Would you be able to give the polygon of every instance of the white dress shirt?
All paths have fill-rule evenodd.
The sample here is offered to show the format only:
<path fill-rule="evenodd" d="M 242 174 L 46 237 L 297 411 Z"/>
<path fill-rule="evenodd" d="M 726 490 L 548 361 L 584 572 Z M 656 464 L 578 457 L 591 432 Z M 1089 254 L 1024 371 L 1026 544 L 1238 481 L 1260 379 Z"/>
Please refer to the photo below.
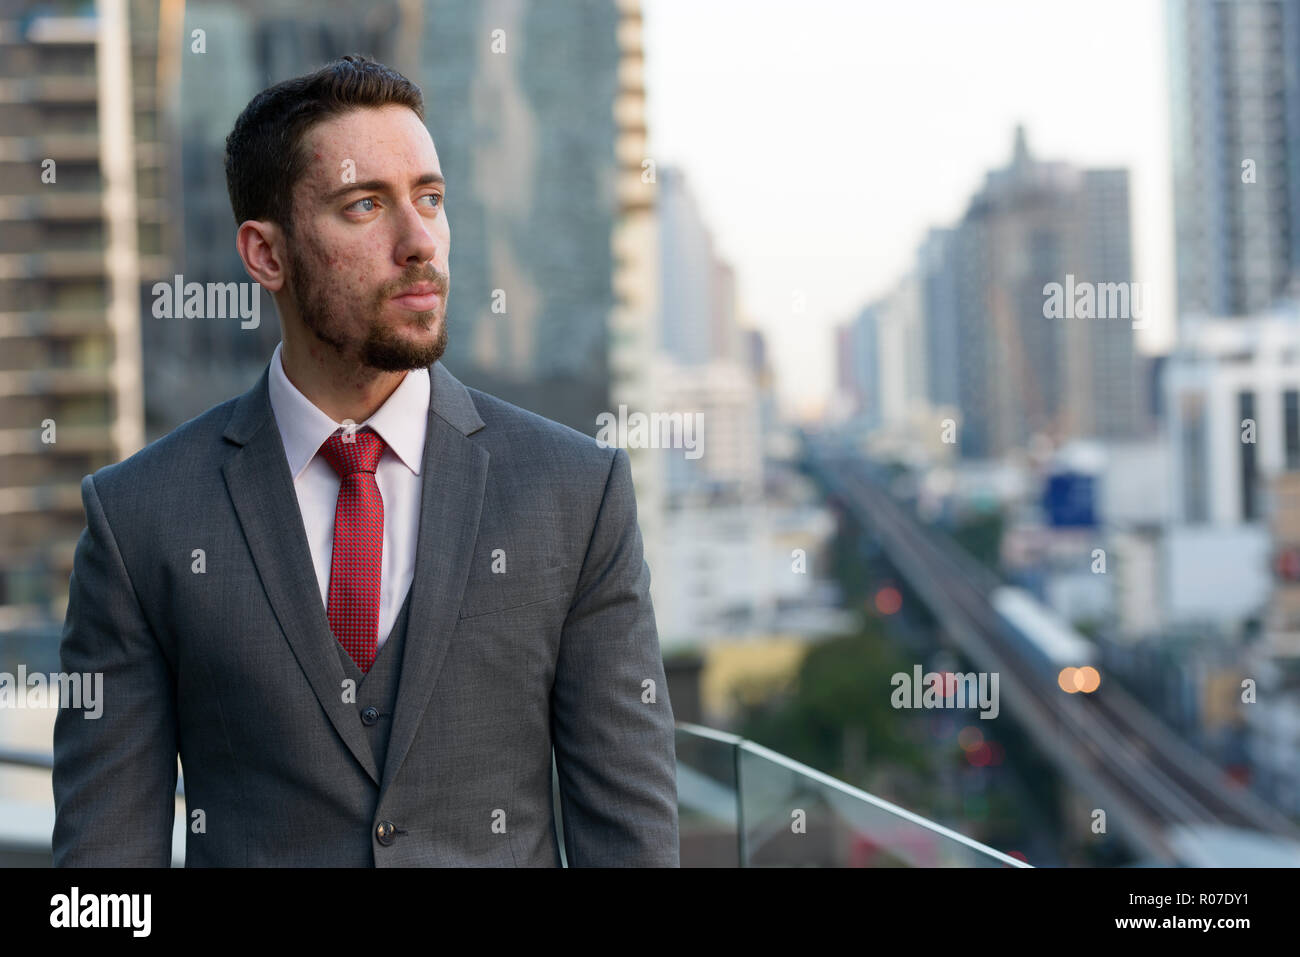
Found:
<path fill-rule="evenodd" d="M 386 643 L 413 579 L 422 495 L 421 476 L 431 385 L 427 369 L 411 370 L 382 406 L 357 429 L 369 425 L 387 444 L 374 476 L 383 501 L 383 532 L 378 647 Z M 341 426 L 304 396 L 289 380 L 282 366 L 280 343 L 271 358 L 268 383 L 269 397 L 293 480 L 324 606 L 327 610 L 336 505 L 342 479 L 319 451 L 321 445 Z"/>

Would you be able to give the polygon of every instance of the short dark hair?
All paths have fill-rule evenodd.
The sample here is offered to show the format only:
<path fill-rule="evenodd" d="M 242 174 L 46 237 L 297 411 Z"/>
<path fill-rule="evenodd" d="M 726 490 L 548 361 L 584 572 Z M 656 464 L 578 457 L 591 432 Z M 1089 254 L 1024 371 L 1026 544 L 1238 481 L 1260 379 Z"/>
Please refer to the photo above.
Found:
<path fill-rule="evenodd" d="M 259 92 L 242 111 L 226 141 L 224 163 L 231 205 L 237 224 L 251 219 L 274 221 L 292 236 L 292 191 L 308 165 L 302 139 L 315 124 L 357 108 L 397 105 L 409 107 L 424 122 L 424 102 L 420 88 L 393 69 L 364 56 L 351 54 L 338 58 L 313 73 L 284 81 Z"/>

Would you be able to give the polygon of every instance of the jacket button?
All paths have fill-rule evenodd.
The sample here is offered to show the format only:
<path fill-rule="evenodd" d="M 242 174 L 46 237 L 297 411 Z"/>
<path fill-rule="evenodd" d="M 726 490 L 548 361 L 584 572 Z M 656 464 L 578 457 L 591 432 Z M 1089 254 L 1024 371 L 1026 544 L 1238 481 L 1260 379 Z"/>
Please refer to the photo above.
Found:
<path fill-rule="evenodd" d="M 380 715 L 377 709 L 373 707 L 367 707 L 361 714 L 361 719 L 365 725 L 372 726 L 377 723 Z"/>
<path fill-rule="evenodd" d="M 393 844 L 396 827 L 392 822 L 386 820 L 380 822 L 376 829 L 376 836 L 378 840 L 382 845 L 387 846 Z"/>

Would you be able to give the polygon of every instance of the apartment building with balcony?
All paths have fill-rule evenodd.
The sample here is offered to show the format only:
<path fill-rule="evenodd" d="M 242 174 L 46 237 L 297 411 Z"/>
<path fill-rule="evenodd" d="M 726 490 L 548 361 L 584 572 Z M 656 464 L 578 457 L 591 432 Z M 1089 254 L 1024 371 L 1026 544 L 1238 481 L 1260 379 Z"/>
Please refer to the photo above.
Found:
<path fill-rule="evenodd" d="M 156 6 L 127 0 L 104 0 L 96 7 L 49 4 L 0 21 L 0 634 L 43 632 L 63 621 L 75 543 L 85 523 L 79 484 L 85 474 L 128 456 L 145 444 L 139 326 L 142 276 L 165 273 L 164 151 L 158 141 Z"/>

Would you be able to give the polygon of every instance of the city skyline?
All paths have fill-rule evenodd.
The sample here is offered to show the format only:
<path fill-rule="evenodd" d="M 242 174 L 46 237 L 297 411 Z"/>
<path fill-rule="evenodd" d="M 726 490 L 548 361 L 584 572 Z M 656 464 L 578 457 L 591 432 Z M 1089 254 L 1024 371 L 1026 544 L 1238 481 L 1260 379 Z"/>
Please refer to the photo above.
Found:
<path fill-rule="evenodd" d="M 899 281 L 929 229 L 954 225 L 988 170 L 1007 164 L 1014 128 L 1023 125 L 1037 156 L 1082 166 L 1127 169 L 1131 177 L 1134 277 L 1152 288 L 1152 317 L 1136 338 L 1140 352 L 1163 351 L 1171 341 L 1174 311 L 1172 184 L 1168 129 L 1167 43 L 1163 0 L 1049 4 L 1006 0 L 976 6 L 948 0 L 902 5 L 817 2 L 802 6 L 797 21 L 781 15 L 788 7 L 770 1 L 742 5 L 726 0 L 690 8 L 649 0 L 644 4 L 651 158 L 684 168 L 721 254 L 736 270 L 739 315 L 770 337 L 779 394 L 788 413 L 809 415 L 821 410 L 834 377 L 833 330 Z M 778 194 L 780 221 L 775 226 L 749 198 L 765 189 Z M 884 129 L 891 134 L 884 150 L 874 138 Z M 858 89 L 887 91 L 874 99 L 856 93 Z M 1084 57 L 1089 69 L 1063 69 Z M 792 68 L 772 69 L 779 56 Z"/>

